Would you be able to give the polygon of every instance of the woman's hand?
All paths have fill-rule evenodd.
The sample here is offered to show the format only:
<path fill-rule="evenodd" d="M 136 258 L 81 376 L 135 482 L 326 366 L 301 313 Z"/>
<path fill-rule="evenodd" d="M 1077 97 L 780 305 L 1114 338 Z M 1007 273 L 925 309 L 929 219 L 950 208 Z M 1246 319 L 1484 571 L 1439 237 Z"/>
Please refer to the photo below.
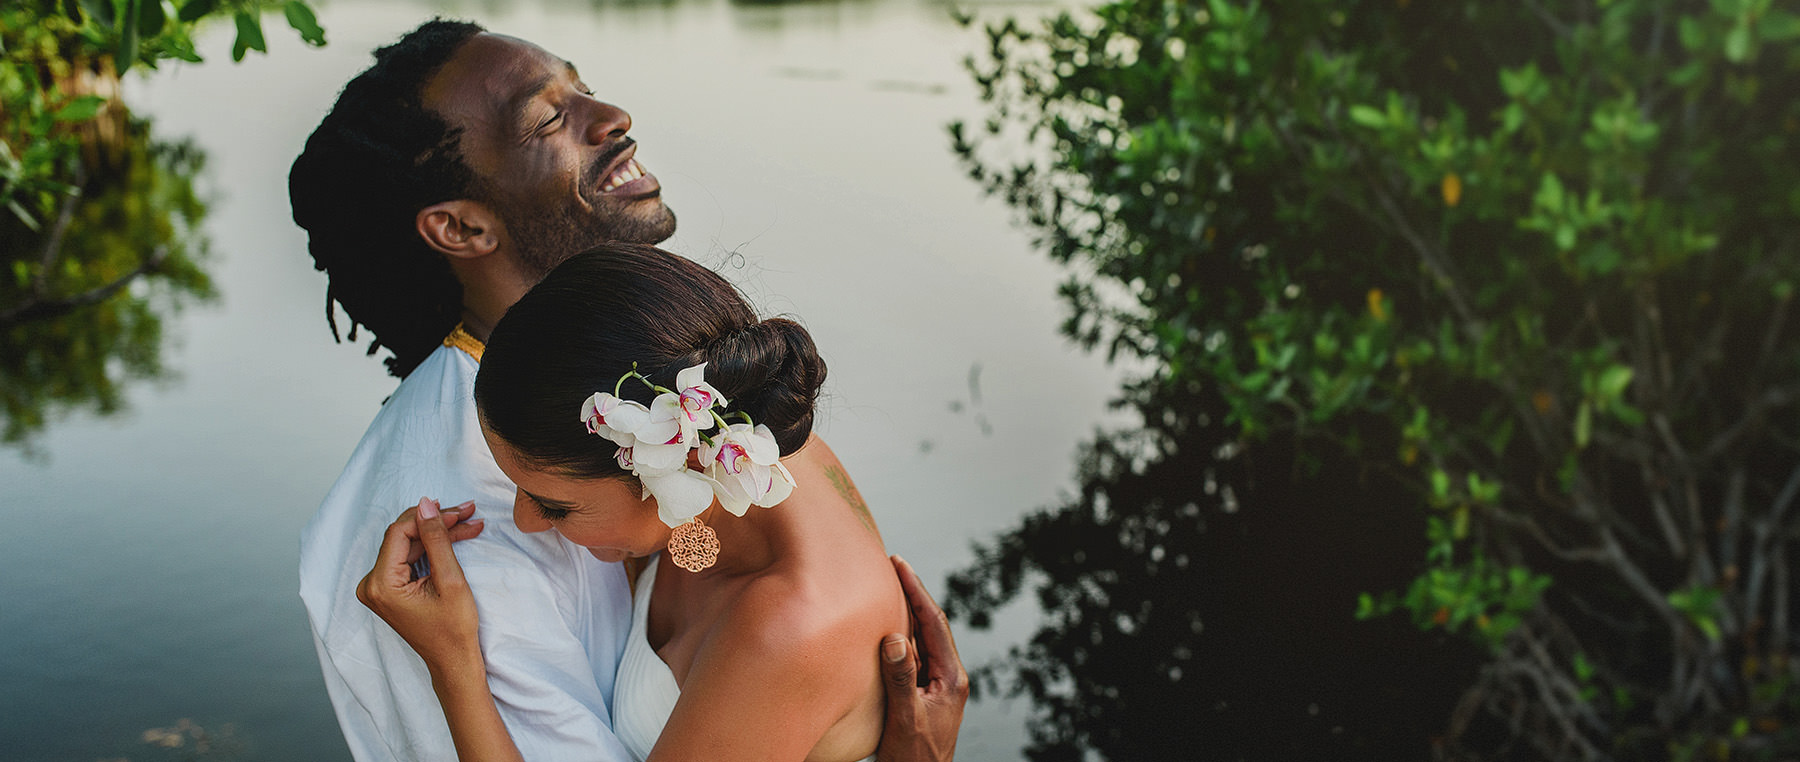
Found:
<path fill-rule="evenodd" d="M 452 549 L 452 542 L 476 537 L 484 527 L 482 520 L 467 518 L 474 510 L 472 501 L 441 512 L 437 501 L 424 497 L 418 505 L 403 512 L 386 532 L 374 566 L 357 587 L 357 598 L 388 624 L 425 660 L 435 680 L 486 672 L 479 647 L 476 604 Z M 427 565 L 422 568 L 418 563 L 422 557 Z"/>

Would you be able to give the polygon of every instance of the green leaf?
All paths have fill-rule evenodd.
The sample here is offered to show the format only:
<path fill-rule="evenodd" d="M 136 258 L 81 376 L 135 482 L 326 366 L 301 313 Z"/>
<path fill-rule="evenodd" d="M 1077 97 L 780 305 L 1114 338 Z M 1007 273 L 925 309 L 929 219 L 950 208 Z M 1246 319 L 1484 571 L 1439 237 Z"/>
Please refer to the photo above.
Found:
<path fill-rule="evenodd" d="M 1517 103 L 1510 103 L 1502 110 L 1502 131 L 1506 133 L 1514 133 L 1522 126 L 1525 114 L 1523 108 Z"/>
<path fill-rule="evenodd" d="M 138 11 L 138 0 L 130 0 L 126 7 L 126 13 L 116 18 L 119 35 L 119 40 L 116 52 L 116 66 L 121 74 L 130 68 L 137 60 L 139 48 Z"/>
<path fill-rule="evenodd" d="M 1586 401 L 1579 405 L 1574 424 L 1574 437 L 1577 448 L 1585 448 L 1591 439 L 1592 411 L 1590 406 Z"/>
<path fill-rule="evenodd" d="M 1720 596 L 1720 590 L 1703 586 L 1689 589 L 1672 591 L 1668 594 L 1667 599 L 1671 606 L 1686 615 L 1695 626 L 1710 640 L 1718 640 L 1722 634 L 1715 617 L 1716 602 Z"/>
<path fill-rule="evenodd" d="M 1733 63 L 1745 63 L 1750 56 L 1751 30 L 1747 22 L 1740 22 L 1731 29 L 1727 34 L 1724 41 L 1724 52 L 1727 59 Z"/>
<path fill-rule="evenodd" d="M 1800 15 L 1779 10 L 1768 12 L 1759 22 L 1760 37 L 1766 42 L 1782 42 L 1796 39 L 1800 39 Z"/>
<path fill-rule="evenodd" d="M 1349 115 L 1352 121 L 1362 126 L 1374 129 L 1379 129 L 1388 125 L 1388 119 L 1384 112 L 1371 106 L 1358 104 L 1351 107 Z"/>
<path fill-rule="evenodd" d="M 1562 224 L 1557 226 L 1554 232 L 1554 241 L 1560 250 L 1567 251 L 1573 249 L 1576 241 L 1577 232 L 1575 226 L 1568 224 Z"/>
<path fill-rule="evenodd" d="M 318 24 L 314 13 L 302 0 L 289 0 L 283 7 L 284 14 L 290 26 L 298 32 L 306 43 L 315 46 L 322 46 L 326 44 L 323 30 Z"/>
<path fill-rule="evenodd" d="M 266 51 L 266 45 L 261 26 L 260 17 L 253 12 L 240 10 L 234 14 L 237 32 L 233 45 L 232 56 L 234 61 L 241 61 L 248 50 Z"/>
<path fill-rule="evenodd" d="M 99 25 L 103 27 L 113 27 L 116 17 L 116 11 L 112 0 L 80 0 L 79 4 L 89 17 Z"/>
<path fill-rule="evenodd" d="M 1595 673 L 1595 669 L 1584 653 L 1576 652 L 1572 659 L 1572 665 L 1578 681 L 1582 683 L 1587 683 L 1592 679 Z"/>
<path fill-rule="evenodd" d="M 1553 173 L 1546 173 L 1541 180 L 1539 189 L 1534 198 L 1535 205 L 1548 211 L 1561 212 L 1564 207 L 1565 194 L 1564 187 L 1559 178 Z"/>
<path fill-rule="evenodd" d="M 141 37 L 155 37 L 161 33 L 167 21 L 166 13 L 161 0 L 138 0 L 137 19 L 138 31 Z"/>
<path fill-rule="evenodd" d="M 1634 372 L 1632 368 L 1624 365 L 1612 365 L 1602 372 L 1597 384 L 1598 402 L 1609 402 L 1621 396 L 1630 383 Z"/>
<path fill-rule="evenodd" d="M 93 119 L 107 100 L 105 97 L 96 95 L 84 95 L 74 99 L 55 112 L 52 116 L 53 120 L 60 122 L 79 122 Z"/>
<path fill-rule="evenodd" d="M 1678 35 L 1683 47 L 1689 51 L 1698 51 L 1705 45 L 1706 37 L 1706 32 L 1696 17 L 1684 15 L 1680 17 L 1677 23 Z"/>
<path fill-rule="evenodd" d="M 194 22 L 218 9 L 220 4 L 219 0 L 190 0 L 182 5 L 178 13 L 178 19 L 183 22 Z"/>

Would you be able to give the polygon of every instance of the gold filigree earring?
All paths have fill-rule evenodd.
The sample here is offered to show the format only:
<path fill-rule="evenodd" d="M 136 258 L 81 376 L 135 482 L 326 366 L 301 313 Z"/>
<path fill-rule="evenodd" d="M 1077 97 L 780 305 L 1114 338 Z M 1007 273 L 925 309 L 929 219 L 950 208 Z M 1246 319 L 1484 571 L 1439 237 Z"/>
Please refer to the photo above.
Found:
<path fill-rule="evenodd" d="M 720 547 L 715 531 L 709 527 L 696 515 L 688 521 L 673 528 L 668 545 L 668 552 L 673 563 L 687 571 L 697 573 L 714 565 L 718 558 Z"/>

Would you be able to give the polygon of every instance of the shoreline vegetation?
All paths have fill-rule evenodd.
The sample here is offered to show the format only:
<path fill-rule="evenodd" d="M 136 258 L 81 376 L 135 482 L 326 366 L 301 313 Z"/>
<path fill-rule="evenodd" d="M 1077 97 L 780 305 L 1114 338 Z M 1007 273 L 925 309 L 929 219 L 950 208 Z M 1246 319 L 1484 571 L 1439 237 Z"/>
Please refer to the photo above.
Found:
<path fill-rule="evenodd" d="M 1800 14 L 1769 0 L 1585 0 L 1563 3 L 1117 0 L 1034 24 L 994 17 L 968 70 L 989 110 L 984 120 L 950 125 L 950 139 L 973 180 L 1010 206 L 1047 256 L 1067 266 L 1065 335 L 1085 347 L 1147 366 L 1115 401 L 1145 425 L 1096 435 L 1079 465 L 1081 492 L 977 547 L 977 562 L 952 578 L 946 608 L 974 627 L 1030 590 L 1046 617 L 1032 639 L 983 671 L 987 688 L 1033 698 L 1031 759 L 1178 757 L 1203 749 L 1222 758 L 1782 760 L 1800 756 L 1800 586 L 1794 576 L 1800 533 L 1800 335 L 1792 323 L 1800 247 Z M 1372 643 L 1367 653 L 1336 650 L 1352 637 Z"/>
<path fill-rule="evenodd" d="M 324 34 L 306 3 L 136 0 L 25 0 L 0 9 L 0 443 L 34 456 L 33 439 L 52 420 L 75 410 L 109 415 L 123 408 L 125 385 L 162 378 L 163 318 L 217 298 L 208 274 L 207 195 L 199 189 L 206 153 L 188 140 L 160 138 L 149 120 L 133 115 L 121 96 L 120 79 L 131 70 L 202 62 L 191 41 L 197 27 L 230 19 L 236 28 L 233 58 L 265 49 L 261 14 L 278 9 L 307 45 L 324 45 Z"/>

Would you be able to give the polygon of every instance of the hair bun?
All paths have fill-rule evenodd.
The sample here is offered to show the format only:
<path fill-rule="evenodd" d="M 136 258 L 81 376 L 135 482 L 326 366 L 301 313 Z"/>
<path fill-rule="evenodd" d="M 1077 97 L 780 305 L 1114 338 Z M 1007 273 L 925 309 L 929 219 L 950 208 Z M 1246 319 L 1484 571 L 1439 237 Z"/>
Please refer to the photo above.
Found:
<path fill-rule="evenodd" d="M 784 455 L 799 451 L 811 434 L 817 398 L 828 371 L 808 331 L 796 321 L 774 317 L 727 336 L 707 347 L 700 359 L 708 362 L 706 377 L 730 402 L 729 410 L 745 412 L 757 423 L 770 428 Z"/>

